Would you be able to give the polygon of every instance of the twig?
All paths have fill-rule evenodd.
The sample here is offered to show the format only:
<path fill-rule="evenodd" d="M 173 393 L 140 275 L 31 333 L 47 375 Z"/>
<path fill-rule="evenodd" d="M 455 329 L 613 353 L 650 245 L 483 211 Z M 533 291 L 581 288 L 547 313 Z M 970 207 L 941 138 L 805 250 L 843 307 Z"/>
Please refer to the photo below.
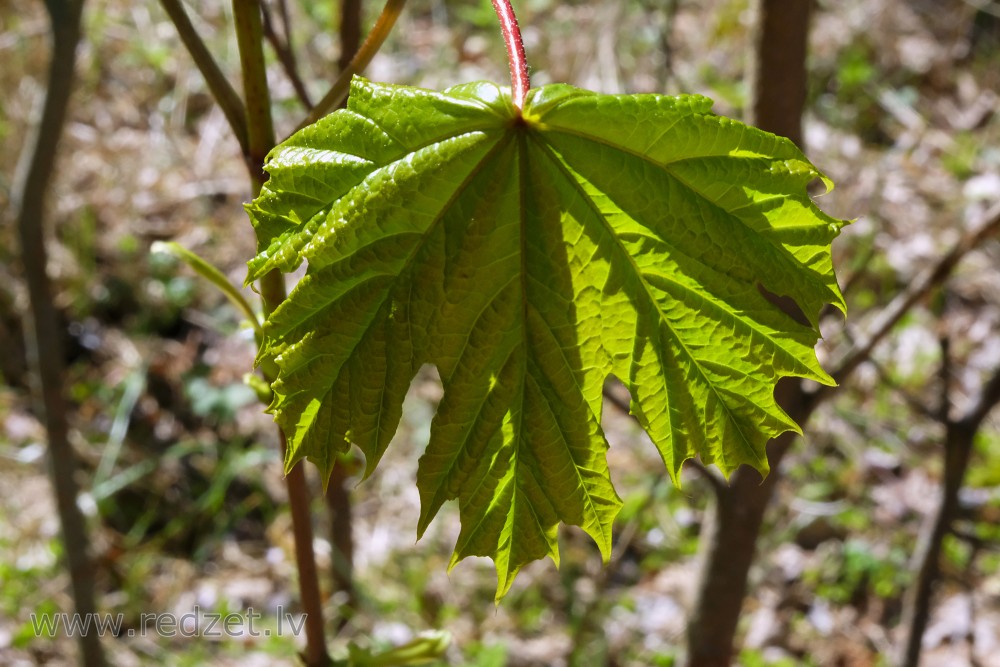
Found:
<path fill-rule="evenodd" d="M 340 72 L 346 70 L 361 46 L 362 20 L 362 5 L 361 0 L 341 0 L 341 9 L 339 33 L 340 39 L 340 55 L 338 59 L 338 66 Z"/>
<path fill-rule="evenodd" d="M 248 146 L 247 157 L 253 183 L 253 195 L 258 195 L 265 180 L 263 166 L 266 155 L 274 145 L 274 134 L 263 50 L 263 33 L 260 0 L 233 0 L 234 20 L 240 55 L 248 123 Z M 287 472 L 285 479 L 292 521 L 301 602 L 305 613 L 306 648 L 303 657 L 307 667 L 326 667 L 330 661 L 326 648 L 323 612 L 315 560 L 309 496 L 303 466 L 298 465 Z M 260 291 L 266 315 L 271 313 L 284 299 L 286 294 L 283 276 L 277 271 L 272 271 L 261 280 Z M 278 429 L 283 459 L 287 448 L 285 435 Z"/>
<path fill-rule="evenodd" d="M 853 371 L 859 365 L 868 359 L 876 345 L 883 340 L 904 315 L 936 286 L 942 284 L 963 257 L 986 239 L 1000 231 L 1000 204 L 996 204 L 984 214 L 983 221 L 956 243 L 951 250 L 895 297 L 880 313 L 871 326 L 870 331 L 867 335 L 859 337 L 858 342 L 844 354 L 831 375 L 838 383 L 842 383 Z M 826 387 L 820 391 L 827 392 L 832 388 Z"/>
<path fill-rule="evenodd" d="M 338 107 L 347 96 L 353 76 L 364 70 L 378 51 L 390 32 L 407 0 L 387 0 L 387 1 L 373 28 L 358 51 L 347 66 L 340 74 L 329 91 L 314 107 L 295 131 L 299 130 L 315 122 Z"/>
<path fill-rule="evenodd" d="M 82 618 L 91 619 L 96 612 L 94 585 L 95 574 L 84 517 L 77 502 L 76 459 L 68 438 L 67 402 L 64 393 L 64 369 L 63 332 L 60 327 L 47 268 L 48 257 L 43 226 L 46 197 L 53 172 L 58 145 L 65 123 L 75 74 L 76 50 L 81 38 L 82 0 L 45 0 L 50 20 L 52 46 L 44 104 L 40 123 L 32 128 L 12 193 L 11 208 L 15 216 L 30 304 L 29 362 L 37 374 L 41 406 L 48 437 L 48 467 L 60 521 L 65 562 L 69 571 L 75 611 Z M 86 667 L 104 667 L 105 659 L 98 632 L 78 634 L 82 665 Z"/>
<path fill-rule="evenodd" d="M 873 359 L 867 361 L 874 367 L 879 380 L 883 384 L 887 386 L 893 391 L 900 395 L 909 407 L 915 412 L 924 417 L 937 421 L 940 419 L 941 411 L 940 405 L 932 408 L 919 398 L 915 396 L 905 389 L 897 382 L 890 378 L 884 366 Z"/>
<path fill-rule="evenodd" d="M 997 368 L 984 386 L 977 401 L 960 421 L 966 429 L 977 430 L 983 421 L 988 415 L 1000 402 L 1000 368 Z"/>
<path fill-rule="evenodd" d="M 291 36 L 288 22 L 287 9 L 283 6 L 278 10 L 282 13 L 285 24 L 284 41 L 275 30 L 271 14 L 266 4 L 262 4 L 262 26 L 264 36 L 272 46 L 285 73 L 292 85 L 299 100 L 307 110 L 311 110 L 314 106 L 309 96 L 308 91 L 298 72 L 298 68 L 294 52 L 291 43 Z"/>
<path fill-rule="evenodd" d="M 248 135 L 246 111 L 241 99 L 224 74 L 193 26 L 180 0 L 159 0 L 174 25 L 182 41 L 208 85 L 210 91 L 222 110 L 245 156 L 248 152 Z"/>
<path fill-rule="evenodd" d="M 693 470 L 709 483 L 714 493 L 718 494 L 723 492 L 728 488 L 724 479 L 717 473 L 706 467 L 699 461 L 695 459 L 689 459 L 684 463 Z M 633 419 L 636 419 L 631 413 L 629 404 L 607 388 L 606 386 L 603 391 L 604 399 L 614 406 L 625 415 Z"/>
<path fill-rule="evenodd" d="M 936 409 L 933 419 L 943 424 L 947 424 L 950 416 L 950 385 L 953 374 L 953 368 L 951 350 L 951 338 L 946 334 L 942 334 L 939 338 L 939 347 L 941 358 L 941 363 L 938 372 L 940 387 L 940 392 Z M 943 319 L 944 312 L 940 315 Z"/>
<path fill-rule="evenodd" d="M 973 406 L 959 420 L 952 420 L 949 415 L 950 399 L 949 382 L 943 382 L 941 419 L 946 429 L 944 448 L 944 476 L 937 509 L 923 531 L 916 553 L 916 578 L 904 601 L 903 626 L 906 630 L 906 637 L 901 649 L 900 664 L 904 667 L 917 667 L 920 658 L 923 635 L 929 619 L 934 587 L 940 576 L 939 564 L 944 538 L 952 529 L 952 524 L 959 505 L 959 495 L 973 450 L 975 437 L 984 419 L 1000 401 L 1000 368 L 997 368 L 985 384 Z M 947 338 L 942 338 L 943 368 L 951 367 Z"/>

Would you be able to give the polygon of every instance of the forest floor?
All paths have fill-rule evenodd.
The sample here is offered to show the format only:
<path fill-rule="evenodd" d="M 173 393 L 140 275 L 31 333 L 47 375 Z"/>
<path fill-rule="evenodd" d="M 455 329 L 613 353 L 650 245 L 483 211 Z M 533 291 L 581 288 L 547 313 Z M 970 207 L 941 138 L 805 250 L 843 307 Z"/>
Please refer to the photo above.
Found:
<path fill-rule="evenodd" d="M 69 334 L 73 445 L 84 466 L 85 507 L 99 560 L 101 605 L 136 632 L 105 643 L 115 665 L 293 665 L 299 640 L 276 630 L 278 610 L 297 612 L 293 548 L 275 430 L 242 378 L 253 367 L 253 336 L 225 300 L 170 257 L 149 252 L 154 241 L 173 240 L 209 259 L 239 286 L 256 243 L 242 207 L 250 188 L 237 143 L 157 3 L 91 0 L 86 7 L 86 38 L 49 212 L 54 229 L 50 270 Z M 944 395 L 960 413 L 1000 359 L 1000 248 L 995 238 L 966 258 L 946 285 L 909 314 L 844 388 L 813 417 L 789 459 L 762 539 L 740 633 L 741 665 L 885 665 L 901 640 L 900 611 L 917 535 L 937 500 L 943 427 L 934 413 Z M 348 615 L 344 593 L 327 595 L 327 609 L 344 624 L 330 645 L 342 653 L 349 642 L 385 648 L 434 628 L 450 632 L 449 665 L 671 665 L 680 653 L 696 574 L 697 538 L 710 493 L 699 476 L 685 473 L 681 489 L 671 486 L 655 448 L 630 418 L 609 405 L 605 417 L 612 477 L 624 502 L 612 564 L 603 569 L 597 548 L 578 530 L 563 530 L 561 568 L 547 561 L 527 566 L 502 604 L 494 607 L 495 573 L 488 559 L 469 559 L 447 573 L 459 526 L 456 508 L 447 507 L 417 543 L 418 497 L 414 480 L 440 388 L 431 371 L 422 371 L 412 386 L 399 433 L 378 471 L 363 483 L 348 479 L 354 519 L 356 604 Z M 820 0 L 812 28 L 806 153 L 838 186 L 817 200 L 829 214 L 855 220 L 833 247 L 849 305 L 849 326 L 836 317 L 824 318 L 820 358 L 827 362 L 868 327 L 884 305 L 1000 199 L 1000 4 L 959 0 Z M 588 2 L 530 1 L 520 16 L 535 85 L 559 80 L 602 92 L 701 93 L 715 99 L 717 112 L 738 117 L 744 105 L 749 16 L 747 0 Z M 0 665 L 72 664 L 73 641 L 35 637 L 29 615 L 71 610 L 66 577 L 59 568 L 58 524 L 45 473 L 44 431 L 30 403 L 21 334 L 27 301 L 10 224 L 0 229 L 0 582 Z M 924 638 L 926 665 L 1000 666 L 1000 414 L 981 431 L 956 533 L 949 537 L 931 623 Z M 385 48 L 366 72 L 371 79 L 439 88 L 476 79 L 506 80 L 505 58 L 488 3 L 411 0 Z M 46 19 L 40 3 L 4 3 L 0 16 L 0 210 L 7 210 L 17 160 L 44 93 Z M 315 100 L 331 81 L 337 54 L 334 3 L 291 3 L 304 78 Z M 187 614 L 194 608 L 221 614 L 261 610 L 271 637 L 159 637 L 142 629 L 141 613 Z M 191 3 L 200 30 L 235 83 L 239 64 L 227 2 Z M 278 135 L 287 135 L 301 112 L 288 78 L 272 63 Z M 315 469 L 310 468 L 320 569 L 331 569 L 329 521 Z M 939 373 L 943 337 L 953 356 L 947 384 Z"/>

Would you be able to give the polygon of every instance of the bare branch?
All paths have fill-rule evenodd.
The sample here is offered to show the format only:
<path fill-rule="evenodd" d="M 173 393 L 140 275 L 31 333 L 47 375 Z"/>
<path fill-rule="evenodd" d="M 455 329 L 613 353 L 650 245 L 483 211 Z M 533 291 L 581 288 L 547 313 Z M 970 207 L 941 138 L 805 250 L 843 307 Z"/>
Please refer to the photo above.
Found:
<path fill-rule="evenodd" d="M 831 375 L 839 383 L 843 382 L 860 364 L 869 359 L 875 346 L 884 339 L 905 314 L 934 288 L 944 282 L 965 255 L 1000 230 L 1000 204 L 996 204 L 984 214 L 983 221 L 963 237 L 935 264 L 917 278 L 903 291 L 898 294 L 880 313 L 871 326 L 869 334 L 858 337 L 858 342 L 844 355 Z"/>
<path fill-rule="evenodd" d="M 378 51 L 390 32 L 407 0 L 387 0 L 387 1 L 372 30 L 346 68 L 342 71 L 330 90 L 312 110 L 298 127 L 296 131 L 315 122 L 338 107 L 347 96 L 353 76 L 364 70 Z"/>
<path fill-rule="evenodd" d="M 248 131 L 245 106 L 239 96 L 226 77 L 192 24 L 180 0 L 159 0 L 174 25 L 182 41 L 208 85 L 210 91 L 222 110 L 239 144 L 244 155 L 248 155 Z"/>
<path fill-rule="evenodd" d="M 953 375 L 953 360 L 951 352 L 951 340 L 948 335 L 944 334 L 939 337 L 939 345 L 941 357 L 941 362 L 938 372 L 939 380 L 941 384 L 939 397 L 934 418 L 942 424 L 947 425 L 950 421 L 950 411 L 952 403 L 951 390 L 951 379 Z"/>
<path fill-rule="evenodd" d="M 340 40 L 340 54 L 338 60 L 338 71 L 345 71 L 361 46 L 362 24 L 362 0 L 341 0 L 341 8 L 339 34 Z"/>
<path fill-rule="evenodd" d="M 998 367 L 984 385 L 979 397 L 974 405 L 960 421 L 966 428 L 976 431 L 982 422 L 988 415 L 1000 402 L 1000 367 Z"/>
<path fill-rule="evenodd" d="M 722 476 L 703 465 L 701 462 L 695 459 L 690 459 L 684 463 L 697 473 L 710 484 L 713 491 L 716 495 L 725 492 L 728 488 L 726 481 Z M 605 387 L 603 393 L 603 398 L 628 417 L 635 418 L 631 413 L 629 404 L 614 392 Z"/>
<path fill-rule="evenodd" d="M 283 39 L 276 32 L 271 14 L 266 4 L 262 4 L 262 26 L 264 36 L 271 45 L 286 75 L 290 81 L 299 100 L 307 110 L 311 110 L 314 106 L 309 96 L 308 91 L 298 72 L 298 68 L 291 42 L 291 36 L 288 24 L 287 8 L 283 7 L 279 8 L 285 22 L 285 34 Z"/>
<path fill-rule="evenodd" d="M 76 613 L 83 617 L 96 613 L 94 586 L 95 572 L 84 517 L 77 502 L 78 486 L 75 478 L 77 461 L 69 441 L 68 405 L 64 393 L 64 371 L 63 332 L 60 326 L 47 267 L 48 256 L 43 225 L 46 199 L 54 169 L 59 141 L 65 124 L 75 73 L 77 46 L 81 39 L 82 0 L 45 0 L 50 19 L 52 45 L 46 92 L 40 121 L 27 137 L 11 199 L 11 209 L 15 217 L 30 305 L 28 348 L 29 361 L 37 379 L 38 400 L 47 430 L 47 461 L 59 518 L 64 554 L 63 559 L 68 570 Z M 98 633 L 79 634 L 80 664 L 86 667 L 102 667 L 106 664 Z"/>

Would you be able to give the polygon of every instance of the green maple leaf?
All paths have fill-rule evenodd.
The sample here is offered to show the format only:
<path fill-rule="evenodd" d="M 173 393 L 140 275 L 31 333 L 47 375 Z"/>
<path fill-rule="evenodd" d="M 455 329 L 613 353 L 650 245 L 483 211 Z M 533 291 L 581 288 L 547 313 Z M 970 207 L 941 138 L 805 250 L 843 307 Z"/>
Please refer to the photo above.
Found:
<path fill-rule="evenodd" d="M 481 82 L 438 92 L 354 80 L 348 107 L 299 132 L 273 151 L 266 166 L 271 180 L 248 209 L 260 239 L 260 253 L 250 264 L 249 282 L 274 269 L 291 272 L 305 259 L 309 270 L 267 322 L 261 356 L 274 356 L 280 369 L 270 410 L 288 438 L 286 467 L 308 457 L 328 476 L 337 455 L 357 443 L 372 473 L 397 428 L 407 387 L 422 363 L 438 367 L 444 391 L 418 471 L 422 533 L 445 500 L 458 499 L 462 525 L 452 564 L 469 555 L 491 556 L 497 565 L 499 599 L 523 564 L 548 556 L 558 563 L 557 530 L 560 523 L 580 526 L 595 540 L 606 560 L 611 552 L 611 528 L 621 503 L 610 481 L 600 420 L 603 384 L 612 373 L 628 386 L 634 413 L 655 443 L 675 484 L 684 460 L 697 456 L 728 474 L 744 462 L 766 473 L 765 443 L 775 435 L 798 428 L 774 402 L 773 387 L 782 375 L 832 383 L 815 358 L 818 313 L 826 302 L 845 308 L 831 267 L 830 244 L 844 223 L 820 212 L 805 191 L 820 174 L 790 141 L 709 113 L 711 101 L 699 96 L 599 95 L 559 84 L 532 90 L 520 116 L 505 89 Z M 812 325 L 799 324 L 764 297 L 761 288 L 793 298 Z"/>

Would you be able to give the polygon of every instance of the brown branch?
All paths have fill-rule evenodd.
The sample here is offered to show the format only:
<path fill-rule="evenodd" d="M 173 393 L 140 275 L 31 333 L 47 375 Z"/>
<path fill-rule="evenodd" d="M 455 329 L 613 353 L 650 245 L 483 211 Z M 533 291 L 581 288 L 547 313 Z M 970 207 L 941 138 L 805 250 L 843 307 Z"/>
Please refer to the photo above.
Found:
<path fill-rule="evenodd" d="M 362 31 L 362 0 L 341 0 L 341 10 L 339 31 L 340 41 L 340 54 L 338 60 L 338 71 L 342 72 L 347 69 L 360 48 Z"/>
<path fill-rule="evenodd" d="M 922 645 L 922 638 L 928 622 L 934 587 L 939 575 L 939 562 L 943 541 L 949 530 L 953 516 L 958 505 L 958 496 L 971 448 L 972 437 L 955 425 L 947 416 L 951 402 L 950 382 L 944 382 L 942 388 L 942 416 L 946 429 L 944 447 L 944 477 L 936 510 L 921 532 L 914 555 L 915 578 L 905 595 L 901 622 L 906 634 L 902 645 L 899 664 L 903 667 L 914 667 L 918 666 Z M 949 346 L 946 338 L 942 338 L 943 369 L 950 366 Z"/>
<path fill-rule="evenodd" d="M 264 36 L 271 45 L 285 73 L 292 85 L 299 100 L 307 110 L 311 110 L 314 106 L 311 100 L 306 87 L 298 72 L 298 66 L 291 43 L 291 35 L 288 23 L 287 9 L 283 6 L 279 9 L 285 23 L 285 32 L 283 40 L 276 32 L 271 14 L 266 4 L 262 4 L 262 27 Z"/>
<path fill-rule="evenodd" d="M 797 435 L 789 431 L 770 441 L 767 451 L 771 472 L 764 480 L 757 471 L 744 466 L 734 472 L 723 492 L 717 494 L 702 526 L 699 550 L 700 569 L 695 600 L 689 615 L 686 666 L 691 667 L 715 667 L 732 663 L 734 638 L 748 585 L 748 578 L 765 512 L 780 476 L 780 463 Z M 768 131 L 786 136 L 801 145 L 802 133 L 801 118 L 807 90 L 806 59 L 812 3 L 799 0 L 755 0 L 753 6 L 752 50 L 748 72 L 749 98 L 745 114 L 748 122 Z M 816 395 L 805 392 L 801 381 L 787 377 L 776 385 L 774 393 L 778 405 L 797 423 L 803 424 L 817 404 Z M 789 308 L 784 311 L 794 317 L 798 308 Z"/>
<path fill-rule="evenodd" d="M 937 508 L 923 530 L 916 552 L 915 563 L 916 577 L 904 600 L 902 624 L 906 631 L 900 663 L 903 667 L 915 667 L 919 664 L 923 637 L 929 619 L 935 585 L 940 577 L 939 563 L 945 536 L 953 530 L 952 524 L 959 507 L 959 495 L 973 453 L 975 437 L 984 419 L 1000 401 L 1000 368 L 997 368 L 985 384 L 973 406 L 959 420 L 953 420 L 948 416 L 951 403 L 949 383 L 946 376 L 943 381 L 940 419 L 945 425 L 944 460 L 944 475 Z M 942 375 L 950 375 L 951 357 L 947 338 L 942 338 Z"/>
<path fill-rule="evenodd" d="M 987 416 L 1000 402 L 1000 368 L 997 368 L 985 384 L 975 404 L 959 421 L 964 428 L 976 431 Z"/>
<path fill-rule="evenodd" d="M 248 154 L 248 133 L 245 107 L 239 96 L 226 77 L 192 24 L 180 0 L 160 0 L 161 5 L 167 13 L 185 46 L 205 80 L 214 98 L 222 110 L 238 142 L 244 155 Z"/>
<path fill-rule="evenodd" d="M 60 326 L 47 269 L 48 258 L 43 225 L 46 198 L 54 168 L 58 145 L 65 123 L 75 74 L 76 50 L 82 36 L 81 28 L 82 0 L 45 0 L 50 19 L 52 46 L 47 85 L 41 120 L 28 137 L 11 202 L 15 217 L 30 305 L 28 349 L 29 362 L 37 377 L 40 402 L 48 437 L 48 467 L 60 522 L 65 562 L 69 571 L 75 611 L 83 618 L 93 619 L 96 612 L 94 563 L 91 557 L 85 519 L 77 503 L 78 487 L 75 477 L 77 462 L 68 438 L 68 407 L 64 392 L 64 365 L 63 332 Z M 105 660 L 98 633 L 89 631 L 78 636 L 82 664 L 86 667 L 103 667 Z"/>
<path fill-rule="evenodd" d="M 933 408 L 928 405 L 918 397 L 912 394 L 890 377 L 883 365 L 873 360 L 869 360 L 875 370 L 880 382 L 902 397 L 905 403 L 915 412 L 926 418 L 936 421 L 940 419 L 941 409 L 939 405 Z"/>
<path fill-rule="evenodd" d="M 707 482 L 708 482 L 714 493 L 718 494 L 723 492 L 728 488 L 725 480 L 722 476 L 708 468 L 698 460 L 694 459 L 690 459 L 685 462 L 685 465 L 692 469 Z M 603 398 L 625 415 L 633 419 L 636 417 L 631 412 L 629 404 L 612 391 L 605 387 L 603 391 Z"/>
<path fill-rule="evenodd" d="M 352 77 L 365 69 L 386 39 L 401 12 L 406 0 L 387 0 L 387 1 L 372 30 L 346 68 L 343 69 L 329 91 L 316 105 L 296 129 L 297 131 L 315 122 L 338 107 L 347 97 Z"/>
<path fill-rule="evenodd" d="M 247 159 L 252 179 L 254 196 L 258 195 L 265 180 L 263 166 L 267 153 L 273 148 L 275 140 L 263 50 L 262 12 L 260 0 L 233 0 L 233 13 L 242 71 L 248 123 L 248 144 Z M 325 628 L 318 576 L 315 563 L 309 494 L 303 466 L 296 466 L 287 472 L 285 480 L 292 520 L 301 603 L 305 614 L 306 647 L 303 659 L 307 667 L 326 667 L 330 662 L 325 643 Z M 266 315 L 270 314 L 284 299 L 286 294 L 283 276 L 277 271 L 271 271 L 261 280 L 260 291 Z M 283 459 L 287 446 L 285 435 L 279 431 Z"/>
<path fill-rule="evenodd" d="M 886 306 L 872 324 L 868 334 L 859 338 L 858 342 L 844 354 L 831 375 L 840 384 L 862 363 L 869 359 L 876 345 L 886 337 L 900 320 L 906 314 L 935 287 L 942 284 L 950 275 L 962 258 L 988 238 L 1000 231 L 1000 202 L 989 209 L 983 216 L 983 220 L 964 236 L 943 256 L 930 268 L 914 280 Z M 829 392 L 831 388 L 827 387 L 820 391 Z"/>

